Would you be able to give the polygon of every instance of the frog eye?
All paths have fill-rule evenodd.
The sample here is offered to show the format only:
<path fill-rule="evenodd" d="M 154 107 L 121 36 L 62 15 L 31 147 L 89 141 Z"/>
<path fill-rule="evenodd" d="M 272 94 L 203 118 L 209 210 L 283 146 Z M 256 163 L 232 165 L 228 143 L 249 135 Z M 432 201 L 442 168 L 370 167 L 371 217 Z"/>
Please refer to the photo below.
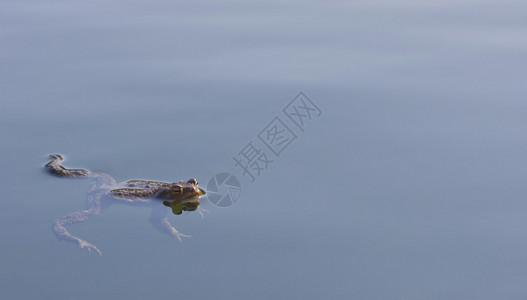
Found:
<path fill-rule="evenodd" d="M 182 187 L 180 186 L 176 186 L 172 188 L 172 193 L 176 195 L 177 195 L 181 194 L 182 190 Z"/>
<path fill-rule="evenodd" d="M 194 178 L 191 179 L 186 182 L 196 185 L 197 187 L 198 185 L 198 183 L 196 179 Z"/>

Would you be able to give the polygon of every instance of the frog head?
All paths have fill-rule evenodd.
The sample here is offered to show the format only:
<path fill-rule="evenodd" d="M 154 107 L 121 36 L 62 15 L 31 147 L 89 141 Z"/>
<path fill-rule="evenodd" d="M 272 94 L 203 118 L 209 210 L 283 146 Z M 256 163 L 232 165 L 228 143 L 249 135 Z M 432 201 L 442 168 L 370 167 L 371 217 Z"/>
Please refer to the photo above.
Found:
<path fill-rule="evenodd" d="M 159 189 L 156 194 L 157 197 L 166 200 L 174 200 L 181 201 L 198 197 L 204 195 L 205 191 L 199 188 L 197 180 L 193 178 L 186 181 L 182 181 L 175 183 L 170 184 L 167 186 Z"/>

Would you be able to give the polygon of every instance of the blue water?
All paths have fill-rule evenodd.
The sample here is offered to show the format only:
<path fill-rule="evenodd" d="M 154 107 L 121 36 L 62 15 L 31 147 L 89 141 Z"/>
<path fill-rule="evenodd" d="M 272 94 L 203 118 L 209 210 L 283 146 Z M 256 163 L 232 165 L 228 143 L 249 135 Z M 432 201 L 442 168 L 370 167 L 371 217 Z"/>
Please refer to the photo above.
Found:
<path fill-rule="evenodd" d="M 431 4 L 414 1 L 285 1 L 200 1 L 2 1 L 0 12 L 0 112 L 2 208 L 0 212 L 0 299 L 324 299 L 525 299 L 527 270 L 526 134 L 527 97 L 527 5 L 519 1 L 449 1 Z M 219 207 L 203 198 L 204 218 L 195 212 L 167 216 L 170 223 L 181 232 L 193 236 L 181 242 L 156 230 L 148 221 L 152 209 L 114 204 L 86 222 L 66 226 L 71 233 L 96 245 L 103 253 L 102 257 L 55 238 L 51 224 L 60 216 L 83 209 L 90 180 L 56 178 L 42 171 L 50 153 L 65 154 L 65 166 L 106 172 L 119 181 L 142 179 L 177 181 L 196 177 L 204 187 L 215 174 L 227 172 L 239 179 L 242 192 L 233 206 Z M 297 136 L 278 157 L 257 137 L 276 116 Z M 233 161 L 250 141 L 272 161 L 253 180 Z M 299 129 L 282 111 L 301 90 L 320 110 Z"/>

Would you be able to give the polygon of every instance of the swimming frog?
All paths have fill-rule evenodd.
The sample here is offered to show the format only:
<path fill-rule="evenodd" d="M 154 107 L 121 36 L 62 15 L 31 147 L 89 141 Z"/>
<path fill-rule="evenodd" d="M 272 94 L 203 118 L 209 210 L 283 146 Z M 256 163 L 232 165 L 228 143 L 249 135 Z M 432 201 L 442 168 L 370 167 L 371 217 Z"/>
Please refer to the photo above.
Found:
<path fill-rule="evenodd" d="M 67 232 L 66 225 L 85 221 L 92 217 L 100 214 L 104 209 L 113 204 L 124 204 L 128 205 L 154 207 L 149 222 L 159 231 L 177 238 L 180 242 L 182 237 L 191 237 L 177 231 L 169 222 L 166 217 L 166 209 L 154 202 L 158 199 L 163 201 L 164 206 L 171 207 L 173 213 L 178 215 L 185 211 L 197 211 L 202 215 L 199 207 L 199 198 L 206 192 L 199 188 L 197 180 L 193 178 L 188 180 L 171 183 L 145 180 L 132 180 L 118 184 L 110 175 L 100 172 L 93 172 L 82 169 L 68 169 L 62 166 L 63 156 L 57 154 L 49 155 L 53 159 L 45 165 L 46 170 L 55 175 L 60 177 L 83 178 L 94 178 L 89 188 L 86 200 L 86 209 L 68 214 L 56 220 L 53 225 L 53 229 L 58 239 L 74 243 L 90 252 L 93 250 L 102 256 L 102 252 L 94 245 Z"/>

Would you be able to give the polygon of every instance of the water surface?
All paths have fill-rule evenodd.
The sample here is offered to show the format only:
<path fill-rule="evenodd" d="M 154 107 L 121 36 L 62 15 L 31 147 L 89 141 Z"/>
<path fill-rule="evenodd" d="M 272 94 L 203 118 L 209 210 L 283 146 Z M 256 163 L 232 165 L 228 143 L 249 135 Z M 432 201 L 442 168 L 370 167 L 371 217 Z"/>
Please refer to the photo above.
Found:
<path fill-rule="evenodd" d="M 527 275 L 526 164 L 526 4 L 516 1 L 495 2 L 466 0 L 428 4 L 419 2 L 309 1 L 136 1 L 130 2 L 4 1 L 0 14 L 0 133 L 2 140 L 0 234 L 2 249 L 0 278 L 2 299 L 111 299 L 118 298 L 253 299 L 345 299 L 523 299 L 527 294 L 524 282 Z M 50 225 L 64 214 L 83 209 L 89 180 L 59 179 L 41 171 L 49 153 L 64 153 L 67 166 L 106 172 L 119 181 L 138 179 L 177 181 L 194 177 L 204 185 L 216 173 L 229 172 L 241 180 L 241 198 L 232 206 L 221 209 L 204 200 L 205 218 L 194 212 L 168 218 L 179 231 L 193 236 L 180 242 L 155 230 L 148 221 L 151 209 L 114 205 L 89 221 L 69 226 L 70 232 L 97 245 L 103 253 L 101 257 L 56 239 Z M 275 116 L 288 120 L 281 110 L 302 90 L 323 112 L 302 130 L 287 122 L 298 138 L 277 157 L 253 182 L 232 160 L 251 141 L 268 152 L 257 136 Z"/>

